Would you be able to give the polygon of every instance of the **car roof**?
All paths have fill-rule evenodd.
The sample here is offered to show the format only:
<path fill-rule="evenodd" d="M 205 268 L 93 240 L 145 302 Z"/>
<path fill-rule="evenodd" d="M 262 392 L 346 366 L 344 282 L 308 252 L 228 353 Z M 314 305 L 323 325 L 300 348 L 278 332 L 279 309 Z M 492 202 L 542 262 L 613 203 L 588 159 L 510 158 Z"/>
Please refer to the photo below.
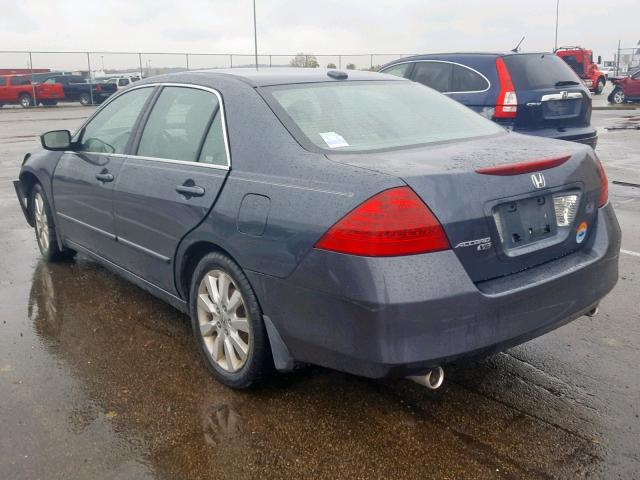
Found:
<path fill-rule="evenodd" d="M 524 52 L 502 51 L 496 51 L 492 52 L 450 52 L 434 53 L 413 55 L 401 58 L 388 63 L 387 65 L 404 62 L 426 59 L 448 57 L 478 57 L 482 56 L 497 57 L 507 56 L 526 55 L 530 55 L 553 54 L 553 52 Z"/>
<path fill-rule="evenodd" d="M 182 76 L 195 74 L 213 79 L 220 76 L 235 78 L 256 87 L 279 85 L 307 83 L 355 81 L 378 81 L 382 80 L 397 81 L 408 81 L 396 76 L 367 71 L 314 68 L 300 68 L 268 67 L 259 69 L 249 68 L 215 69 L 207 70 L 198 70 L 169 74 L 163 77 L 178 81 Z M 346 79 L 332 77 L 327 74 L 330 72 L 337 72 L 348 75 Z"/>

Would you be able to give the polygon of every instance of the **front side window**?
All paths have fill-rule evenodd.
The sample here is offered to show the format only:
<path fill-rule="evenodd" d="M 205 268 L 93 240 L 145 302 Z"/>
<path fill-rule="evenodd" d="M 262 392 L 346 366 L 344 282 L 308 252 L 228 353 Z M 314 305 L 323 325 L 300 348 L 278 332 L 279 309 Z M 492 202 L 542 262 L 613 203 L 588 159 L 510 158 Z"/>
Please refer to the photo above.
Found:
<path fill-rule="evenodd" d="M 105 106 L 84 128 L 78 146 L 78 151 L 101 153 L 110 153 L 123 154 L 136 121 L 144 105 L 154 88 L 149 87 L 137 89 L 126 93 L 116 98 Z"/>
<path fill-rule="evenodd" d="M 4 86 L 6 85 L 6 81 L 5 78 L 1 77 L 0 78 L 0 86 Z"/>
<path fill-rule="evenodd" d="M 441 92 L 447 92 L 451 91 L 452 69 L 453 65 L 449 63 L 424 61 L 422 62 L 416 62 L 412 76 L 414 81 L 422 84 Z"/>
<path fill-rule="evenodd" d="M 56 79 L 54 78 L 48 78 L 42 83 L 49 85 L 54 84 L 56 83 Z"/>
<path fill-rule="evenodd" d="M 219 111 L 219 103 L 216 95 L 210 92 L 194 88 L 169 86 L 163 89 L 155 104 L 146 124 L 140 142 L 137 154 L 141 156 L 196 162 L 198 158 L 204 135 L 214 116 Z"/>
<path fill-rule="evenodd" d="M 501 127 L 473 112 L 463 105 L 443 95 L 416 83 L 404 81 L 373 82 L 369 81 L 276 86 L 261 89 L 282 121 L 301 144 L 326 150 L 341 151 L 364 151 L 410 147 L 436 142 L 477 137 L 496 134 L 504 131 Z"/>
<path fill-rule="evenodd" d="M 392 66 L 382 71 L 381 73 L 389 74 L 405 78 L 408 70 L 412 63 L 403 63 L 396 65 Z"/>

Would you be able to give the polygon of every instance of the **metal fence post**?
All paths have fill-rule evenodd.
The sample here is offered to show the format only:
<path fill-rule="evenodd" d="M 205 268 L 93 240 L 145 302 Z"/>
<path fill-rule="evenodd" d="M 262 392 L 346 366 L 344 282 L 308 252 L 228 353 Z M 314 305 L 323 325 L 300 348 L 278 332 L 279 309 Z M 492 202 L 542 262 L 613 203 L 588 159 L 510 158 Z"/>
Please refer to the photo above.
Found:
<path fill-rule="evenodd" d="M 142 54 L 140 53 L 138 53 L 139 61 L 140 77 L 141 79 L 144 78 L 143 72 L 142 61 Z"/>
<path fill-rule="evenodd" d="M 29 63 L 31 75 L 31 81 L 33 97 L 33 106 L 37 106 L 38 104 L 36 94 L 36 89 L 34 81 L 33 63 L 32 60 L 32 53 L 33 52 L 29 51 Z"/>
<path fill-rule="evenodd" d="M 305 55 L 305 62 L 304 66 L 305 68 L 308 67 L 308 55 Z"/>
<path fill-rule="evenodd" d="M 229 55 L 230 63 L 230 68 L 233 68 L 233 54 L 231 54 Z"/>
<path fill-rule="evenodd" d="M 90 53 L 86 52 L 87 57 L 87 61 L 89 78 L 89 82 L 90 100 L 92 106 L 94 104 L 93 95 L 93 82 L 91 68 L 90 57 Z"/>
<path fill-rule="evenodd" d="M 620 48 L 621 42 L 619 39 L 618 46 L 617 54 L 616 67 L 616 76 L 620 75 L 619 74 L 620 58 Z"/>
<path fill-rule="evenodd" d="M 370 57 L 370 70 L 373 70 L 373 54 L 371 54 Z"/>
<path fill-rule="evenodd" d="M 187 53 L 185 54 L 186 60 L 186 68 L 187 70 L 191 69 L 189 67 L 189 54 Z"/>
<path fill-rule="evenodd" d="M 338 59 L 339 63 L 338 68 L 341 69 L 342 67 L 342 56 L 340 55 L 339 54 Z"/>
<path fill-rule="evenodd" d="M 272 55 L 269 55 L 269 67 L 272 67 Z"/>

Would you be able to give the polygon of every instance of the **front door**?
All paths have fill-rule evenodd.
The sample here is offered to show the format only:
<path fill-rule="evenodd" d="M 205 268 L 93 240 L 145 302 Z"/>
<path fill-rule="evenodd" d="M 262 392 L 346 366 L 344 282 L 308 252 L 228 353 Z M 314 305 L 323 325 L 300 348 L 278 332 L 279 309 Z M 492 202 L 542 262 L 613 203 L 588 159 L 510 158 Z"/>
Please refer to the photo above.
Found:
<path fill-rule="evenodd" d="M 98 112 L 80 131 L 74 140 L 73 150 L 63 154 L 55 170 L 53 180 L 53 191 L 57 225 L 65 240 L 81 246 L 109 260 L 114 260 L 116 241 L 113 214 L 112 194 L 114 183 L 120 173 L 124 160 L 124 156 L 132 131 L 141 112 L 154 88 L 148 87 L 131 91 L 115 99 Z"/>
<path fill-rule="evenodd" d="M 174 256 L 181 239 L 204 219 L 213 205 L 222 187 L 229 169 L 229 157 L 225 129 L 224 114 L 219 94 L 209 89 L 169 85 L 164 86 L 151 111 L 140 135 L 135 155 L 128 156 L 115 183 L 114 198 L 115 227 L 120 247 L 117 262 L 137 275 L 171 293 L 176 293 L 173 271 Z"/>

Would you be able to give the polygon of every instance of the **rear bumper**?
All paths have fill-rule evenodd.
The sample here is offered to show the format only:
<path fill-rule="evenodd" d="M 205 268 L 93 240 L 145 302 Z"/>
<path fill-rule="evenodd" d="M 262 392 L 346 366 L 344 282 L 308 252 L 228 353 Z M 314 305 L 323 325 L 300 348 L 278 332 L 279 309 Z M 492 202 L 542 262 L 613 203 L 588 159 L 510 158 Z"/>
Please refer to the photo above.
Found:
<path fill-rule="evenodd" d="M 597 225 L 581 250 L 552 262 L 500 279 L 473 284 L 452 251 L 395 258 L 365 258 L 312 250 L 288 279 L 280 279 L 252 272 L 248 272 L 265 314 L 269 316 L 293 359 L 368 377 L 398 376 L 424 372 L 431 367 L 467 356 L 480 356 L 500 351 L 541 335 L 577 318 L 595 307 L 617 282 L 620 230 L 611 204 L 600 209 Z"/>
<path fill-rule="evenodd" d="M 516 132 L 523 134 L 576 142 L 589 145 L 595 149 L 597 144 L 597 132 L 595 128 L 591 127 L 584 127 L 580 128 L 569 128 L 563 129 L 551 128 L 530 130 L 526 129 L 515 129 Z"/>

